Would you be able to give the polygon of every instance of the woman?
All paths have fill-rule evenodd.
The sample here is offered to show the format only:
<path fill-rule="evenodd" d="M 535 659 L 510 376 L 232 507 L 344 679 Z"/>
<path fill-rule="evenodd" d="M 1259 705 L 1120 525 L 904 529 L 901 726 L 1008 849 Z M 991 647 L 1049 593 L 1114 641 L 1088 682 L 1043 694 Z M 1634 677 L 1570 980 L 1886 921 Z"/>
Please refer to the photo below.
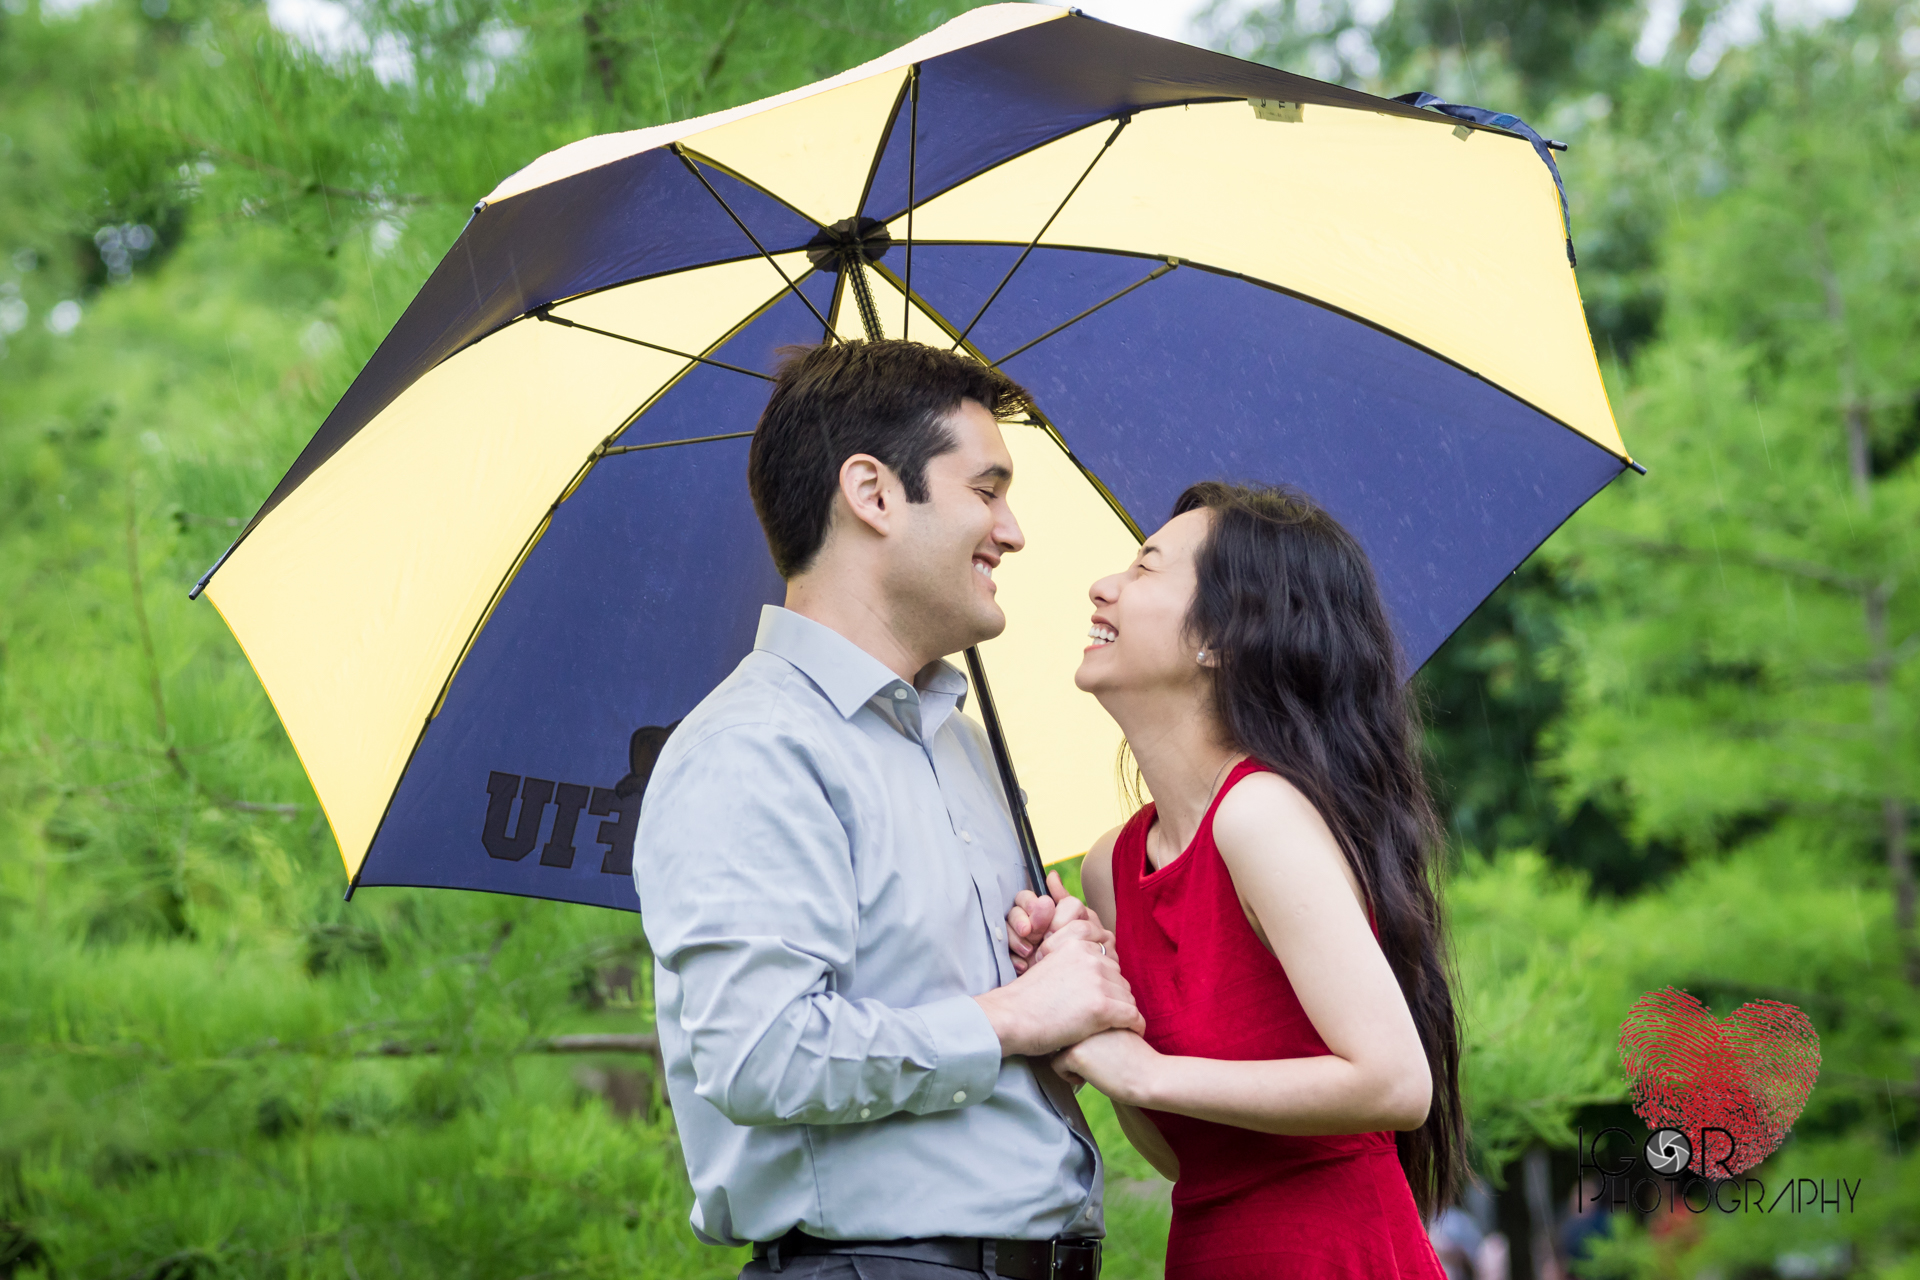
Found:
<path fill-rule="evenodd" d="M 1167 1268 L 1170 1278 L 1444 1277 L 1420 1218 L 1454 1193 L 1463 1134 L 1457 1083 L 1459 1041 L 1428 861 L 1436 830 L 1419 763 L 1418 716 L 1401 682 L 1396 648 L 1365 553 L 1334 519 L 1296 491 L 1206 483 L 1192 486 L 1125 572 L 1094 584 L 1092 639 L 1075 678 L 1121 725 L 1153 801 L 1094 845 L 1082 867 L 1087 906 L 1114 927 L 1118 957 L 1147 1024 L 1145 1036 L 1110 1030 L 1058 1055 L 1054 1068 L 1072 1080 L 1088 1080 L 1114 1101 L 1129 1140 L 1175 1184 Z M 1023 894 L 1010 919 L 1012 947 L 1023 962 L 1083 907 Z"/>

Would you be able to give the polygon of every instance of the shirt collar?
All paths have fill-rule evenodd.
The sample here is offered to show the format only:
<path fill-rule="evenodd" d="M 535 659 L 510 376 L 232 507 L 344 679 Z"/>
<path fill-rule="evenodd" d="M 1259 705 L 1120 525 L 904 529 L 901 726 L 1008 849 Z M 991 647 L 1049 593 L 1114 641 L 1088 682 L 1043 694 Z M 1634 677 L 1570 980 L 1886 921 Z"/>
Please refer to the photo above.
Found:
<path fill-rule="evenodd" d="M 764 604 L 754 647 L 784 659 L 814 682 L 843 717 L 849 717 L 878 695 L 890 697 L 895 686 L 912 692 L 917 699 L 922 693 L 952 700 L 953 708 L 963 708 L 968 687 L 965 675 L 944 660 L 931 663 L 917 675 L 919 687 L 902 679 L 872 655 L 830 627 L 779 606 Z"/>

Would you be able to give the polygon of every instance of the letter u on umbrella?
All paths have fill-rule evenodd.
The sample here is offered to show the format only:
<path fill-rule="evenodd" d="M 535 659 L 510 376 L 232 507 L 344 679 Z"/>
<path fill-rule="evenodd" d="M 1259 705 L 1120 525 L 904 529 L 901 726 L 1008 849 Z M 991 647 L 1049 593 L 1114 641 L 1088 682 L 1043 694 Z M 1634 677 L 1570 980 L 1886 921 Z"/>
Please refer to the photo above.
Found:
<path fill-rule="evenodd" d="M 1557 173 L 1540 138 L 1511 116 L 1376 98 L 1038 4 L 976 9 L 883 58 L 788 94 L 695 120 L 584 140 L 537 159 L 490 194 L 384 342 L 222 561 L 201 581 L 266 686 L 327 814 L 353 885 L 453 886 L 637 909 L 629 875 L 644 772 L 664 735 L 751 647 L 760 607 L 784 596 L 745 490 L 745 453 L 780 346 L 880 335 L 946 345 L 999 365 L 1033 392 L 1038 409 L 1003 428 L 1016 464 L 1015 504 L 1030 542 L 997 575 L 1009 628 L 975 657 L 972 713 L 985 714 L 1029 798 L 1008 815 L 1051 860 L 1072 856 L 1120 817 L 1113 725 L 1074 684 L 1091 580 L 1122 567 L 1183 486 L 1204 477 L 1290 482 L 1310 492 L 1354 531 L 1372 556 L 1411 673 L 1554 528 L 1630 463 L 1605 397 L 1574 278 Z"/>

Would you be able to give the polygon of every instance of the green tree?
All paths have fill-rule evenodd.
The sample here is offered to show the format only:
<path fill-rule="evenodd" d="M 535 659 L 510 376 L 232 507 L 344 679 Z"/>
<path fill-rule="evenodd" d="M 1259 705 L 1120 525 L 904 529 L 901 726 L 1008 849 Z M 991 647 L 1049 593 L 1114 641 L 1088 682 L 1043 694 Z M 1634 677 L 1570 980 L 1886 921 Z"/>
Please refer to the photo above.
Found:
<path fill-rule="evenodd" d="M 1551 546 L 1548 557 L 1576 595 L 1559 619 L 1567 710 L 1548 733 L 1561 804 L 1596 803 L 1618 813 L 1635 843 L 1664 842 L 1685 851 L 1690 869 L 1671 886 L 1673 946 L 1661 968 L 1722 1008 L 1759 995 L 1787 999 L 1809 1010 L 1824 1035 L 1823 1079 L 1783 1165 L 1851 1167 L 1890 1193 L 1913 1184 L 1914 1099 L 1920 1092 L 1920 952 L 1916 952 L 1911 817 L 1920 788 L 1920 736 L 1914 732 L 1920 651 L 1920 463 L 1920 307 L 1914 281 L 1920 200 L 1908 177 L 1920 154 L 1912 92 L 1912 14 L 1866 6 L 1842 27 L 1815 35 L 1775 32 L 1697 85 L 1671 80 L 1640 108 L 1670 124 L 1664 139 L 1641 138 L 1668 166 L 1675 197 L 1660 255 L 1665 299 L 1661 331 L 1620 375 L 1615 403 L 1654 475 L 1614 486 Z M 1844 1241 L 1868 1272 L 1909 1264 L 1916 1240 L 1880 1199 L 1878 1211 L 1846 1223 L 1799 1224 L 1800 1240 Z M 1785 1225 L 1757 1233 L 1718 1223 L 1699 1247 L 1698 1264 L 1762 1266 L 1789 1246 Z M 1706 952 L 1684 921 L 1713 940 Z"/>
<path fill-rule="evenodd" d="M 947 16 L 930 4 L 827 0 L 814 4 L 359 3 L 350 45 L 325 53 L 288 41 L 257 4 L 212 0 L 105 0 L 57 9 L 9 0 L 0 15 L 0 686 L 0 1090 L 0 1275 L 730 1275 L 739 1257 L 698 1245 L 685 1224 L 690 1195 L 650 1056 L 650 967 L 634 917 L 484 895 L 385 890 L 342 904 L 339 860 L 314 797 L 259 685 L 214 611 L 184 594 L 267 492 L 453 239 L 473 202 L 519 165 L 575 137 L 712 110 L 834 73 L 915 36 Z"/>

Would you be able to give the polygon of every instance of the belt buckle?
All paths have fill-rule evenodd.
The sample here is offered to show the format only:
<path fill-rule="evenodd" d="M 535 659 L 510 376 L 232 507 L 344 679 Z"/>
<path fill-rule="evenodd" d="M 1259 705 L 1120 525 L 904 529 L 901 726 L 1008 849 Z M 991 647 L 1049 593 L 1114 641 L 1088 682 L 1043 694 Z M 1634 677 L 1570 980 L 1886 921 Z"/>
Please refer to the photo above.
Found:
<path fill-rule="evenodd" d="M 1048 1263 L 1048 1273 L 1050 1278 L 1058 1276 L 1060 1269 L 1059 1253 L 1060 1249 L 1060 1240 L 1057 1236 L 1049 1240 Z"/>
<path fill-rule="evenodd" d="M 1055 1280 L 1062 1275 L 1063 1261 L 1061 1254 L 1063 1243 L 1076 1250 L 1080 1250 L 1086 1261 L 1083 1272 L 1087 1280 L 1098 1280 L 1102 1260 L 1098 1242 L 1078 1239 L 1066 1241 L 1056 1237 L 1049 1241 L 1048 1266 L 1050 1280 Z"/>

